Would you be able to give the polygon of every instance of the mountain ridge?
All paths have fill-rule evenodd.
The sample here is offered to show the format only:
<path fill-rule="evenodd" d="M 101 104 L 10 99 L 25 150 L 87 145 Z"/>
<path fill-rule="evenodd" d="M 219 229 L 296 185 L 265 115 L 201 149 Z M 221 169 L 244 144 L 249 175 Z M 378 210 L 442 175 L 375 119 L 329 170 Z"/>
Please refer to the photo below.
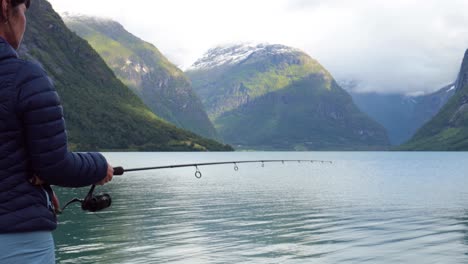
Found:
<path fill-rule="evenodd" d="M 234 87 L 225 87 L 221 89 L 216 89 L 214 94 L 210 95 L 214 98 L 209 98 L 208 105 L 204 102 L 210 119 L 214 119 L 222 113 L 233 109 L 251 100 L 268 92 L 280 89 L 307 76 L 312 71 L 321 72 L 325 78 L 332 80 L 331 74 L 327 71 L 316 61 L 297 49 L 289 49 L 289 52 L 282 52 L 286 50 L 284 45 L 273 45 L 257 44 L 252 48 L 256 50 L 234 63 L 227 63 L 219 64 L 216 68 L 210 67 L 203 69 L 199 67 L 194 70 L 190 70 L 186 71 L 189 78 L 194 75 L 201 75 L 201 77 L 191 78 L 193 85 L 200 97 L 207 98 L 205 85 L 208 89 L 217 88 L 212 86 L 211 79 L 221 78 L 236 84 Z M 217 49 L 211 49 L 203 56 L 210 58 L 209 52 L 214 50 L 216 51 L 220 50 L 219 46 Z M 268 56 L 272 56 L 271 59 L 267 64 L 262 63 L 264 59 L 270 59 Z M 234 97 L 238 101 L 226 100 L 226 97 Z M 282 63 L 277 67 L 274 63 Z M 233 45 L 228 45 L 229 50 Z M 207 76 L 204 75 L 208 72 Z"/>
<path fill-rule="evenodd" d="M 461 89 L 467 85 L 468 83 L 468 48 L 465 52 L 460 69 L 460 71 L 457 77 L 457 79 L 455 83 L 455 89 L 457 90 Z"/>
<path fill-rule="evenodd" d="M 166 120 L 180 127 L 210 138 L 217 138 L 217 134 L 203 107 L 201 101 L 193 90 L 189 81 L 184 72 L 171 63 L 153 44 L 146 42 L 127 31 L 122 25 L 114 20 L 87 16 L 64 16 L 65 23 L 74 31 L 89 42 L 94 49 L 99 53 L 121 81 L 133 90 L 154 113 Z"/>
<path fill-rule="evenodd" d="M 38 62 L 46 70 L 53 81 L 62 101 L 70 145 L 71 149 L 83 151 L 98 150 L 230 150 L 230 147 L 198 136 L 190 132 L 179 129 L 156 116 L 147 108 L 139 98 L 116 78 L 114 74 L 97 53 L 90 47 L 88 43 L 67 28 L 60 17 L 46 0 L 34 0 L 27 13 L 28 25 L 19 53 L 22 58 Z"/>
<path fill-rule="evenodd" d="M 402 150 L 443 150 L 447 151 L 468 150 L 468 48 L 465 52 L 455 86 L 455 93 L 442 109 L 430 121 L 420 128 L 414 136 L 406 143 L 398 148 Z"/>
<path fill-rule="evenodd" d="M 246 48 L 233 47 L 211 49 L 195 65 L 202 63 L 208 67 L 191 67 L 197 69 L 185 72 L 191 79 L 194 88 L 201 97 L 209 115 L 223 139 L 239 148 L 247 149 L 288 150 L 385 149 L 388 145 L 388 140 L 383 128 L 364 114 L 354 105 L 350 96 L 338 85 L 329 72 L 315 60 L 302 51 L 282 45 L 271 45 L 259 44 Z M 228 56 L 209 53 L 228 50 Z M 218 57 L 241 58 L 236 60 L 217 60 Z M 214 58 L 215 63 L 209 64 L 209 58 Z"/>

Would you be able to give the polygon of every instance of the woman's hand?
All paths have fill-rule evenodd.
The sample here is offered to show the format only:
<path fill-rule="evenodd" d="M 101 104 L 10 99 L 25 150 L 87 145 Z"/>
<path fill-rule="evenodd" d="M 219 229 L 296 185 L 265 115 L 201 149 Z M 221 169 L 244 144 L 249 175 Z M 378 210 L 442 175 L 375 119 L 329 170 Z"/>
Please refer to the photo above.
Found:
<path fill-rule="evenodd" d="M 106 177 L 104 179 L 97 183 L 97 185 L 103 185 L 112 180 L 113 176 L 114 170 L 112 166 L 108 164 L 107 173 Z"/>

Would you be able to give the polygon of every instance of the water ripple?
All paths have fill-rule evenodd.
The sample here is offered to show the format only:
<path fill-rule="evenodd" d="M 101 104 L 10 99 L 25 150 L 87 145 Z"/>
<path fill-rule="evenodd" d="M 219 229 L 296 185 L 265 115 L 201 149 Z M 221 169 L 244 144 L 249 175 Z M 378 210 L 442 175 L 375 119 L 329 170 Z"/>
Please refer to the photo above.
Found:
<path fill-rule="evenodd" d="M 76 206 L 60 217 L 60 227 L 55 233 L 58 263 L 355 263 L 468 263 L 468 192 L 465 191 L 468 181 L 462 172 L 468 168 L 453 170 L 454 164 L 459 165 L 467 155 L 436 154 L 443 162 L 432 168 L 433 158 L 419 154 L 404 154 L 406 158 L 401 158 L 399 153 L 361 153 L 318 153 L 324 157 L 315 157 L 316 153 L 294 153 L 302 158 L 333 158 L 338 165 L 332 167 L 308 169 L 304 167 L 244 168 L 233 177 L 221 177 L 225 171 L 221 168 L 206 168 L 202 181 L 187 177 L 183 172 L 150 172 L 115 181 L 106 188 L 113 196 L 113 207 L 97 216 L 93 214 L 83 214 Z M 154 154 L 134 154 L 136 159 L 143 157 L 153 160 L 166 156 Z M 72 197 L 81 191 L 59 190 L 61 196 Z M 452 181 L 432 175 L 446 175 Z M 214 158 L 208 152 L 206 160 Z M 270 153 L 271 159 L 280 154 Z M 253 152 L 253 157 L 261 155 Z"/>

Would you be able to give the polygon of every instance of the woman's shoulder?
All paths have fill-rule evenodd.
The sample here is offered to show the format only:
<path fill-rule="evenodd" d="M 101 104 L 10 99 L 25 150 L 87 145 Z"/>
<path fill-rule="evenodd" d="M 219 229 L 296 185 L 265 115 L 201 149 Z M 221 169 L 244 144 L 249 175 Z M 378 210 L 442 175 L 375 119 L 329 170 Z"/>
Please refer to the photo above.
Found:
<path fill-rule="evenodd" d="M 13 85 L 17 86 L 32 79 L 38 78 L 42 76 L 48 76 L 42 67 L 42 66 L 37 63 L 13 57 L 14 58 L 2 59 L 0 61 L 0 79 L 2 84 L 0 87 L 4 87 L 6 85 Z"/>
<path fill-rule="evenodd" d="M 47 76 L 46 72 L 42 66 L 37 62 L 26 60 L 20 58 L 14 57 L 4 59 L 0 59 L 0 78 L 5 82 L 20 85 L 33 79 Z"/>
<path fill-rule="evenodd" d="M 17 80 L 34 78 L 47 76 L 46 72 L 40 64 L 36 62 L 24 60 L 22 59 L 18 59 L 18 69 L 16 77 Z"/>
<path fill-rule="evenodd" d="M 17 102 L 22 102 L 29 97 L 31 99 L 33 95 L 38 95 L 41 100 L 45 100 L 44 96 L 48 95 L 48 99 L 55 102 L 56 92 L 51 78 L 49 78 L 45 71 L 39 64 L 29 61 L 21 60 L 19 67 L 13 80 L 13 88 L 16 94 Z M 52 92 L 49 94 L 45 92 Z"/>
<path fill-rule="evenodd" d="M 16 73 L 13 79 L 13 88 L 21 94 L 35 93 L 41 91 L 53 91 L 54 89 L 53 81 L 47 74 L 40 64 L 30 61 L 24 60 L 20 60 Z"/>

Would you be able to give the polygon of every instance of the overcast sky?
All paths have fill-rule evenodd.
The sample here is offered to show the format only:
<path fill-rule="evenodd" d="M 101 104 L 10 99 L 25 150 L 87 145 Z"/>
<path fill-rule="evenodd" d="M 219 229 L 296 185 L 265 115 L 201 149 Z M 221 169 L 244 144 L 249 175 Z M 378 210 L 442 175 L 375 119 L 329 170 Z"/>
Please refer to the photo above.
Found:
<path fill-rule="evenodd" d="M 358 80 L 361 84 L 359 89 L 386 92 L 399 92 L 410 94 L 433 91 L 455 80 L 465 51 L 468 47 L 468 0 L 243 0 L 141 0 L 137 1 L 109 0 L 49 0 L 56 11 L 83 14 L 111 18 L 121 23 L 128 31 L 153 44 L 174 63 L 183 68 L 189 66 L 208 49 L 220 44 L 243 42 L 265 42 L 273 44 L 283 44 L 302 49 L 328 69 L 337 80 Z"/>

